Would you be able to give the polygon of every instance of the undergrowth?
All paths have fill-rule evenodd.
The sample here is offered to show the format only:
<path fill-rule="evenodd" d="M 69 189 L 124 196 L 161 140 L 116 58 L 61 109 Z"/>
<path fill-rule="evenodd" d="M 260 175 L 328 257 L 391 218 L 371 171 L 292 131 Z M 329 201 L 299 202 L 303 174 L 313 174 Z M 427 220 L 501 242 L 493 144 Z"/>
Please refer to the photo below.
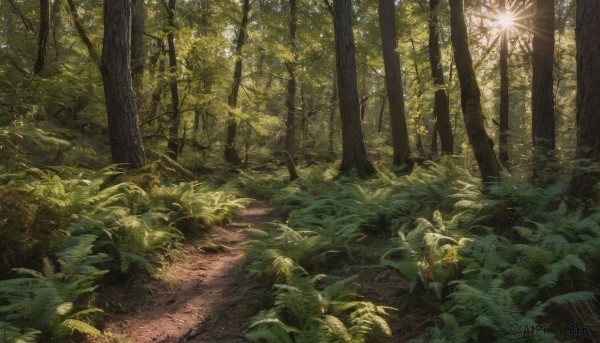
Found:
<path fill-rule="evenodd" d="M 391 322 L 394 336 L 417 342 L 467 342 L 500 341 L 539 342 L 572 340 L 592 342 L 600 338 L 597 297 L 598 293 L 600 252 L 600 209 L 568 209 L 564 195 L 566 186 L 560 182 L 543 188 L 511 176 L 483 189 L 479 181 L 463 170 L 454 159 L 449 159 L 417 167 L 411 175 L 399 177 L 382 172 L 374 179 L 364 181 L 352 178 L 332 178 L 332 170 L 315 167 L 303 171 L 300 180 L 288 183 L 283 175 L 246 175 L 240 182 L 241 186 L 270 197 L 272 205 L 287 219 L 250 233 L 256 238 L 244 248 L 251 258 L 250 273 L 273 287 L 273 306 L 253 319 L 247 337 L 255 341 L 297 341 L 302 340 L 331 341 L 320 336 L 326 312 L 310 312 L 321 302 L 314 300 L 302 306 L 301 318 L 310 318 L 310 325 L 291 318 L 282 299 L 308 290 L 319 293 L 319 289 L 297 285 L 297 271 L 310 274 L 344 275 L 344 270 L 365 264 L 365 255 L 372 254 L 369 236 L 392 236 L 387 247 L 378 252 L 381 277 L 395 270 L 401 300 L 397 302 L 398 318 Z M 417 314 L 409 312 L 417 305 L 425 318 L 429 318 L 418 332 L 409 330 Z M 341 332 L 353 332 L 343 315 L 331 314 L 346 327 Z M 341 334 L 335 341 L 354 341 L 355 337 Z M 574 328 L 578 334 L 557 330 L 562 327 Z M 359 281 L 347 283 L 349 289 L 360 285 Z M 383 314 L 379 319 L 391 319 Z"/>
<path fill-rule="evenodd" d="M 73 167 L 29 168 L 0 176 L 0 271 L 4 280 L 0 280 L 0 340 L 8 342 L 34 342 L 42 338 L 46 341 L 61 342 L 75 333 L 86 334 L 100 334 L 93 324 L 100 310 L 94 306 L 94 290 L 99 282 L 117 282 L 152 270 L 161 256 L 166 255 L 178 247 L 183 239 L 198 236 L 214 225 L 230 220 L 235 209 L 243 207 L 245 203 L 234 190 L 227 186 L 219 188 L 192 180 L 193 175 L 170 159 L 162 157 L 139 170 L 124 172 L 117 166 L 111 166 L 98 171 Z M 190 180 L 183 184 L 174 180 Z"/>

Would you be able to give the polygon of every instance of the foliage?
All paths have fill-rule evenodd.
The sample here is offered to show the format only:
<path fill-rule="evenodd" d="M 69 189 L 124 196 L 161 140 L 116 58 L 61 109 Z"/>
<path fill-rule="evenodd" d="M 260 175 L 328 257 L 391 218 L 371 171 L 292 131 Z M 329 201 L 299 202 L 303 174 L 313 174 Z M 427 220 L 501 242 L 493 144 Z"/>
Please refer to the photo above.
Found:
<path fill-rule="evenodd" d="M 260 312 L 251 320 L 246 337 L 251 342 L 370 342 L 387 338 L 391 335 L 391 331 L 386 321 L 388 307 L 376 306 L 369 302 L 356 300 L 356 296 L 345 290 L 354 277 L 342 280 L 325 287 L 320 291 L 313 285 L 324 277 L 320 274 L 311 279 L 308 274 L 301 267 L 295 267 L 288 283 L 275 285 L 274 305 L 272 309 Z"/>
<path fill-rule="evenodd" d="M 93 254 L 93 244 L 96 238 L 93 234 L 76 237 L 71 237 L 65 241 L 64 249 L 57 253 L 60 270 L 56 270 L 55 264 L 46 259 L 44 263 L 44 269 L 43 274 L 32 269 L 16 268 L 16 272 L 30 276 L 0 281 L 0 319 L 11 341 L 32 341 L 36 335 L 56 341 L 60 341 L 76 332 L 91 335 L 97 335 L 101 332 L 90 324 L 90 317 L 102 310 L 92 307 L 94 284 L 106 271 L 99 270 L 95 266 L 110 259 L 105 254 Z"/>

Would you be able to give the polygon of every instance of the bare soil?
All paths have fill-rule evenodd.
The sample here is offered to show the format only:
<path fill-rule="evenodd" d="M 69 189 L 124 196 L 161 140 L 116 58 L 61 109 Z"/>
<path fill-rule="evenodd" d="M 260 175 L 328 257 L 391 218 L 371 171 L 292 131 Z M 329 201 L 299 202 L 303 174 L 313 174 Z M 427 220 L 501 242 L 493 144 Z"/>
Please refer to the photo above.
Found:
<path fill-rule="evenodd" d="M 106 338 L 89 340 L 89 342 L 128 342 L 134 343 L 157 342 L 165 343 L 170 342 L 244 342 L 243 332 L 248 319 L 260 309 L 265 290 L 248 281 L 243 270 L 246 255 L 238 248 L 248 240 L 243 229 L 261 225 L 275 219 L 271 213 L 272 209 L 264 201 L 252 200 L 247 208 L 238 212 L 231 224 L 213 228 L 206 239 L 186 244 L 181 254 L 160 276 L 144 283 L 104 287 L 100 293 L 100 305 L 105 311 L 105 320 L 104 331 Z"/>

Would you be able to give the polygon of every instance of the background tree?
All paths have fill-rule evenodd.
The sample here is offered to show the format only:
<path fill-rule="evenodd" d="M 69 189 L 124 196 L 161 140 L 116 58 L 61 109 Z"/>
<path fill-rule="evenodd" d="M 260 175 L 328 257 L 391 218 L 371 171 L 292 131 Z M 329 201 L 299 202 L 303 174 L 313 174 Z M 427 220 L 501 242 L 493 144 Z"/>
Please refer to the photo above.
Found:
<path fill-rule="evenodd" d="M 600 60 L 597 56 L 600 52 L 600 2 L 585 0 L 577 0 L 576 25 L 577 65 L 577 150 L 576 157 L 580 161 L 570 182 L 570 194 L 583 199 L 590 199 L 599 197 L 597 186 L 600 179 L 600 173 L 590 164 L 600 162 L 600 86 Z"/>
<path fill-rule="evenodd" d="M 450 120 L 449 103 L 443 69 L 439 35 L 440 29 L 440 22 L 438 18 L 438 13 L 440 10 L 440 0 L 429 0 L 430 15 L 428 28 L 429 36 L 429 42 L 428 47 L 431 72 L 435 89 L 435 102 L 434 109 L 435 127 L 432 134 L 434 138 L 439 134 L 442 153 L 450 155 L 453 154 L 453 150 L 454 140 Z M 437 142 L 434 146 L 437 148 Z"/>
<path fill-rule="evenodd" d="M 342 123 L 342 162 L 340 168 L 340 173 L 349 173 L 355 169 L 360 178 L 375 174 L 375 169 L 368 158 L 364 142 L 359 106 L 356 72 L 356 63 L 354 39 L 352 28 L 352 0 L 335 0 L 333 6 L 336 58 L 339 104 Z"/>
<path fill-rule="evenodd" d="M 379 6 L 378 8 L 383 55 L 385 70 L 385 83 L 389 104 L 392 132 L 393 164 L 396 166 L 404 166 L 406 170 L 411 170 L 414 163 L 411 156 L 405 112 L 404 93 L 400 68 L 400 54 L 396 51 L 397 47 L 395 20 L 395 8 L 393 0 L 379 0 Z"/>
<path fill-rule="evenodd" d="M 499 114 L 500 120 L 499 159 L 503 166 L 507 167 L 509 159 L 508 143 L 509 129 L 509 93 L 508 70 L 508 58 L 510 21 L 511 21 L 505 0 L 499 0 L 499 6 L 501 30 L 500 37 L 500 90 L 500 116 Z"/>
<path fill-rule="evenodd" d="M 175 33 L 176 29 L 175 22 L 175 10 L 177 2 L 176 0 L 169 0 L 167 9 L 169 30 L 167 36 L 169 63 L 170 83 L 171 103 L 169 109 L 169 120 L 168 147 L 168 154 L 172 159 L 177 160 L 180 152 L 180 146 L 178 142 L 179 129 L 180 101 L 178 83 L 177 54 L 175 44 Z"/>
<path fill-rule="evenodd" d="M 133 93 L 130 66 L 130 27 L 131 9 L 129 1 L 113 0 L 104 0 L 104 43 L 101 60 L 101 69 L 104 82 L 104 89 L 111 143 L 112 160 L 116 163 L 126 163 L 131 167 L 138 168 L 144 165 L 145 161 L 144 151 L 137 121 L 136 106 Z"/>
<path fill-rule="evenodd" d="M 554 47 L 555 43 L 554 34 L 555 29 L 554 0 L 536 0 L 533 21 L 533 39 L 532 43 L 533 67 L 533 77 L 531 98 L 532 118 L 532 142 L 534 149 L 534 166 L 533 175 L 535 179 L 539 174 L 553 157 L 555 148 L 554 89 L 553 67 L 554 63 Z"/>
<path fill-rule="evenodd" d="M 297 63 L 296 49 L 297 15 L 296 0 L 289 0 L 290 12 L 289 30 L 291 51 L 292 51 L 292 59 L 285 62 L 289 77 L 287 84 L 287 96 L 286 103 L 287 111 L 285 145 L 285 161 L 290 177 L 292 181 L 298 178 L 295 166 L 294 155 L 294 140 L 295 120 L 294 120 L 296 104 L 295 105 L 296 89 L 296 80 L 295 71 Z"/>
<path fill-rule="evenodd" d="M 50 10 L 50 0 L 40 0 L 40 20 L 39 29 L 38 48 L 37 57 L 34 66 L 34 74 L 37 75 L 42 72 L 45 62 L 47 55 L 49 38 L 50 34 L 50 21 L 51 17 Z"/>
<path fill-rule="evenodd" d="M 463 0 L 450 0 L 451 24 L 452 36 L 451 36 L 454 52 L 457 71 L 460 82 L 461 94 L 461 104 L 467 133 L 478 164 L 482 179 L 486 182 L 494 181 L 500 178 L 501 166 L 493 149 L 493 142 L 486 132 L 481 104 L 481 96 L 477 80 L 469 47 L 467 30 L 465 22 L 464 13 Z"/>
<path fill-rule="evenodd" d="M 249 18 L 250 4 L 249 0 L 243 0 L 242 19 L 240 25 L 234 54 L 236 59 L 232 87 L 228 99 L 228 105 L 233 109 L 237 108 L 239 91 L 241 83 L 243 60 L 242 50 L 245 43 L 247 26 Z M 241 162 L 236 145 L 237 127 L 237 120 L 235 115 L 230 112 L 229 117 L 229 122 L 227 128 L 227 137 L 225 145 L 225 160 L 231 164 L 237 165 Z"/>

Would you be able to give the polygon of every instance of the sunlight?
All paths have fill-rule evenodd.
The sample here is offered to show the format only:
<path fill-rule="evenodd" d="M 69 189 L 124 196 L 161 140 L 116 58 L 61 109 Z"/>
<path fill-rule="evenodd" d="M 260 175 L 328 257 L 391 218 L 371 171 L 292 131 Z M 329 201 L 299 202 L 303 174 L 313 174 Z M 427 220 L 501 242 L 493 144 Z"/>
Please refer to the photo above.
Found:
<path fill-rule="evenodd" d="M 514 17 L 509 13 L 504 13 L 506 14 L 501 14 L 498 18 L 498 22 L 502 29 L 507 29 L 511 28 L 514 24 Z"/>

